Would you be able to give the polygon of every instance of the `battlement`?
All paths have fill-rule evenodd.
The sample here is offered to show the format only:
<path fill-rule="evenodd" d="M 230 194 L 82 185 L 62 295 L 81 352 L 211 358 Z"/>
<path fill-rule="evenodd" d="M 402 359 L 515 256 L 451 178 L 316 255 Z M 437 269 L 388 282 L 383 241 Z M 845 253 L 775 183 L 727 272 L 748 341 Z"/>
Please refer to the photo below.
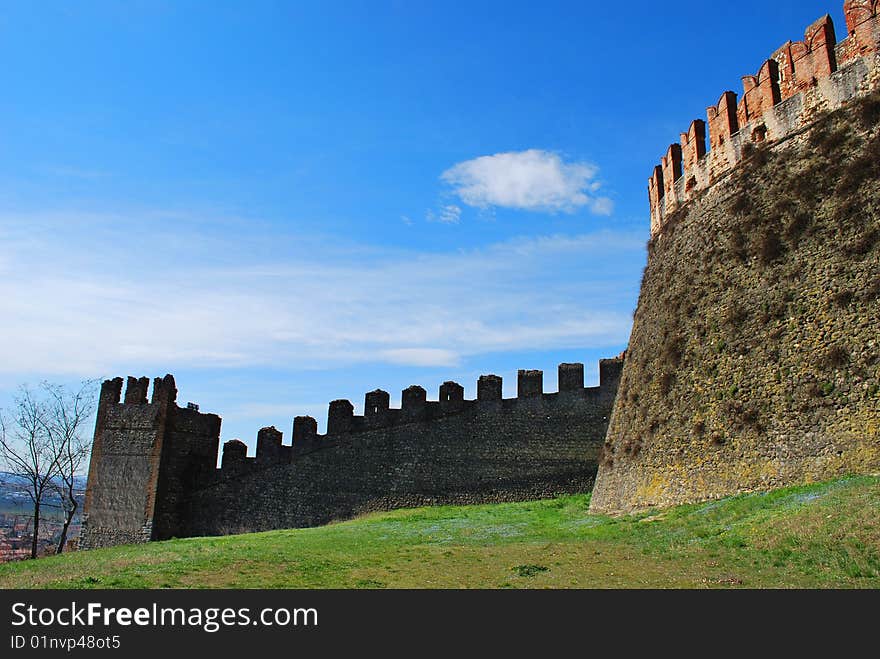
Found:
<path fill-rule="evenodd" d="M 150 382 L 148 377 L 135 378 L 130 376 L 127 379 L 123 404 L 128 405 L 144 405 L 148 404 L 148 393 Z M 169 374 L 162 378 L 156 378 L 153 382 L 152 398 L 149 404 L 165 405 L 176 402 L 177 390 L 173 376 Z M 107 409 L 109 405 L 119 405 L 122 397 L 123 385 L 123 378 L 119 377 L 103 382 L 100 390 L 99 401 L 99 406 Z"/>
<path fill-rule="evenodd" d="M 516 399 L 503 399 L 503 378 L 493 374 L 480 376 L 477 382 L 477 399 L 471 400 L 464 399 L 464 386 L 448 380 L 439 386 L 437 401 L 428 401 L 426 389 L 418 385 L 411 385 L 401 392 L 401 408 L 390 408 L 390 393 L 379 388 L 364 395 L 364 415 L 355 415 L 353 403 L 343 398 L 329 403 L 326 435 L 317 433 L 317 420 L 309 416 L 296 416 L 293 423 L 291 444 L 283 444 L 282 433 L 273 427 L 261 429 L 258 434 L 255 457 L 247 457 L 247 445 L 236 438 L 223 444 L 220 473 L 223 478 L 236 477 L 251 470 L 274 464 L 288 464 L 313 451 L 332 446 L 365 432 L 448 418 L 468 411 L 478 414 L 499 409 L 509 410 L 520 404 L 551 403 L 559 397 L 579 397 L 585 400 L 614 396 L 622 369 L 624 356 L 599 361 L 600 383 L 595 387 L 584 387 L 584 365 L 580 363 L 565 363 L 558 366 L 558 392 L 543 392 L 543 370 L 519 370 Z"/>
<path fill-rule="evenodd" d="M 128 377 L 123 398 L 123 378 L 106 380 L 101 386 L 84 508 L 83 547 L 143 541 L 170 537 L 180 532 L 185 507 L 185 495 L 196 483 L 208 481 L 215 471 L 221 419 L 214 414 L 203 414 L 193 407 L 180 408 L 176 405 L 177 391 L 173 375 L 153 379 L 151 396 L 149 378 Z"/>
<path fill-rule="evenodd" d="M 476 400 L 468 400 L 463 385 L 448 380 L 439 386 L 436 400 L 428 400 L 425 388 L 413 384 L 402 391 L 400 408 L 392 408 L 390 393 L 379 388 L 365 394 L 363 414 L 357 416 L 350 400 L 338 399 L 328 405 L 327 432 L 319 435 L 316 418 L 295 416 L 289 445 L 273 425 L 258 430 L 255 455 L 249 457 L 247 444 L 235 438 L 220 445 L 220 417 L 199 412 L 198 405 L 176 406 L 177 389 L 172 375 L 154 379 L 151 396 L 149 379 L 128 377 L 123 395 L 123 378 L 107 380 L 102 385 L 87 489 L 83 535 L 85 548 L 196 535 L 315 525 L 366 511 L 437 502 L 474 502 L 518 500 L 583 491 L 591 486 L 623 366 L 624 356 L 599 361 L 600 385 L 584 388 L 584 364 L 568 363 L 558 365 L 558 392 L 545 392 L 541 370 L 519 370 L 516 398 L 504 399 L 502 377 L 485 374 L 478 379 Z"/>
<path fill-rule="evenodd" d="M 798 133 L 825 112 L 838 109 L 851 100 L 865 95 L 880 84 L 880 0 L 846 0 L 844 7 L 848 36 L 838 43 L 831 17 L 827 15 L 806 28 L 803 41 L 785 43 L 762 64 L 756 74 L 742 77 L 743 93 L 741 99 L 732 91 L 724 92 L 717 103 L 707 109 L 709 147 L 707 151 L 706 123 L 699 119 L 694 120 L 686 133 L 680 134 L 680 142 L 670 146 L 649 179 L 648 186 L 652 238 L 661 235 L 666 220 L 673 212 L 731 172 L 748 153 L 748 145 L 777 143 Z"/>

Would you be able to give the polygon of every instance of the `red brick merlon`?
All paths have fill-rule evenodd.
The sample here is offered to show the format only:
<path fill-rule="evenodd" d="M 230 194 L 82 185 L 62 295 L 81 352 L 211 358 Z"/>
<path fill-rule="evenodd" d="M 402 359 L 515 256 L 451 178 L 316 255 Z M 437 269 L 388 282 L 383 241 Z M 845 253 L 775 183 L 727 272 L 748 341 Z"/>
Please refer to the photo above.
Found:
<path fill-rule="evenodd" d="M 757 74 L 743 77 L 743 94 L 739 99 L 733 91 L 724 92 L 717 103 L 707 109 L 709 139 L 707 151 L 706 123 L 698 119 L 693 121 L 688 131 L 681 134 L 680 143 L 671 145 L 650 177 L 648 185 L 652 239 L 662 234 L 665 221 L 670 214 L 729 173 L 743 159 L 747 145 L 762 142 L 774 143 L 789 137 L 815 121 L 823 112 L 834 110 L 880 87 L 880 0 L 845 0 L 844 7 L 848 36 L 838 43 L 832 19 L 827 15 L 806 28 L 803 41 L 785 43 L 760 66 Z"/>

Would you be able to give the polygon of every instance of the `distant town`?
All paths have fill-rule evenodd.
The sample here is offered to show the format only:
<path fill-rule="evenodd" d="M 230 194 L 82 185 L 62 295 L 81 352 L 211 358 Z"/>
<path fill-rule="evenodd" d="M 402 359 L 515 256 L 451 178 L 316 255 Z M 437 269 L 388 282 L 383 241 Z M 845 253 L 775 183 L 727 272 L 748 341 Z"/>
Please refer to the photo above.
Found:
<path fill-rule="evenodd" d="M 8 473 L 0 472 L 0 563 L 29 558 L 32 539 L 33 513 L 33 504 L 27 490 L 20 477 Z M 43 501 L 43 512 L 41 516 L 38 544 L 38 551 L 41 556 L 54 554 L 62 530 L 64 517 L 58 497 L 52 494 Z M 77 479 L 77 491 L 78 509 L 69 530 L 65 551 L 76 551 L 81 528 L 81 516 L 85 487 L 85 477 Z"/>

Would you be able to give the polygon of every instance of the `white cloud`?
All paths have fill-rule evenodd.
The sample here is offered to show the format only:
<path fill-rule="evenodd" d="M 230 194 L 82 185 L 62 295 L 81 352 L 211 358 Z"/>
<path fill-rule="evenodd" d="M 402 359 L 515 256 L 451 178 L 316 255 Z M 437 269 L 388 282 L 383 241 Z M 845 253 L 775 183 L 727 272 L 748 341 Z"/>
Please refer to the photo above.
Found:
<path fill-rule="evenodd" d="M 411 366 L 425 366 L 429 367 L 442 366 L 448 366 L 452 367 L 457 366 L 460 362 L 460 356 L 455 352 L 450 350 L 429 348 L 403 348 L 383 351 L 382 355 L 389 363 L 406 365 Z"/>
<path fill-rule="evenodd" d="M 500 207 L 534 211 L 557 212 L 571 212 L 584 205 L 596 214 L 609 215 L 613 209 L 613 203 L 609 198 L 598 196 L 600 185 L 596 178 L 599 168 L 586 162 L 566 162 L 556 153 L 535 149 L 521 152 L 509 152 L 480 157 L 459 163 L 444 172 L 440 177 L 451 186 L 457 196 L 467 205 L 480 208 Z"/>
<path fill-rule="evenodd" d="M 166 371 L 183 368 L 272 366 L 290 369 L 344 367 L 361 362 L 429 367 L 458 365 L 464 357 L 499 351 L 618 345 L 626 342 L 640 273 L 626 264 L 642 261 L 643 236 L 605 232 L 512 240 L 484 248 L 443 253 L 427 253 L 324 242 L 274 234 L 264 236 L 260 249 L 251 249 L 246 233 L 222 238 L 190 231 L 177 220 L 147 222 L 133 216 L 122 229 L 114 216 L 103 223 L 91 217 L 88 232 L 77 216 L 39 217 L 0 217 L 0 314 L 4 339 L 0 344 L 0 377 L 17 380 L 24 374 L 103 376 L 126 372 Z"/>
<path fill-rule="evenodd" d="M 322 407 L 326 407 L 326 403 L 307 403 L 299 402 L 295 404 L 289 403 L 247 403 L 238 405 L 233 411 L 237 417 L 263 419 L 270 417 L 281 417 L 287 419 L 291 419 L 301 413 L 304 406 Z"/>
<path fill-rule="evenodd" d="M 427 211 L 426 216 L 427 221 L 432 222 L 436 222 L 448 224 L 458 224 L 460 221 L 461 213 L 461 209 L 458 205 L 444 205 L 436 212 L 431 210 Z"/>
<path fill-rule="evenodd" d="M 66 166 L 57 166 L 47 167 L 43 169 L 46 173 L 63 178 L 68 178 L 93 180 L 108 178 L 112 175 L 106 171 Z"/>
<path fill-rule="evenodd" d="M 593 213 L 597 215 L 603 215 L 608 216 L 612 214 L 613 212 L 614 205 L 612 200 L 606 197 L 598 197 L 590 201 L 590 208 Z"/>

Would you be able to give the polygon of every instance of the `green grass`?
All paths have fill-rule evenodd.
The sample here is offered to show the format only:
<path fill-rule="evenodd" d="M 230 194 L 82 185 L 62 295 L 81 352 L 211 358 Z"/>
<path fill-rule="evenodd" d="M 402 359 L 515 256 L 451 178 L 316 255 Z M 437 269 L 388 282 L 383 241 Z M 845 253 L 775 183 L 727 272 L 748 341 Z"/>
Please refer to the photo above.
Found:
<path fill-rule="evenodd" d="M 194 538 L 84 552 L 0 566 L 0 588 L 218 588 L 446 588 L 685 587 L 689 588 L 768 587 L 880 587 L 880 477 L 865 476 L 617 518 L 588 515 L 589 495 L 515 504 L 426 508 L 382 513 L 324 527 L 211 538 Z"/>

